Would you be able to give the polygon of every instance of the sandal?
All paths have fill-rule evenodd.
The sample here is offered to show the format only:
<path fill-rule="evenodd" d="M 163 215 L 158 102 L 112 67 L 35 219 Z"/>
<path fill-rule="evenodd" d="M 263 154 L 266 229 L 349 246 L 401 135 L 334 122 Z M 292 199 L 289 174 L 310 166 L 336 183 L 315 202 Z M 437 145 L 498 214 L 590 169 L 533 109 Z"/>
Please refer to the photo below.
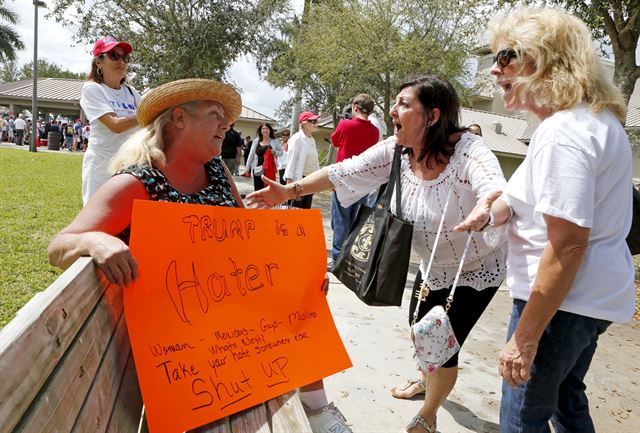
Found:
<path fill-rule="evenodd" d="M 436 425 L 436 419 L 430 427 L 424 418 L 420 415 L 416 415 L 411 421 L 405 429 L 406 433 L 410 432 L 412 429 L 418 426 L 422 427 L 428 433 L 436 433 L 437 426 Z"/>
<path fill-rule="evenodd" d="M 391 388 L 391 393 L 394 398 L 401 399 L 411 399 L 417 395 L 425 393 L 425 387 L 424 382 L 420 379 L 414 379 L 407 381 L 404 385 L 397 387 Z"/>

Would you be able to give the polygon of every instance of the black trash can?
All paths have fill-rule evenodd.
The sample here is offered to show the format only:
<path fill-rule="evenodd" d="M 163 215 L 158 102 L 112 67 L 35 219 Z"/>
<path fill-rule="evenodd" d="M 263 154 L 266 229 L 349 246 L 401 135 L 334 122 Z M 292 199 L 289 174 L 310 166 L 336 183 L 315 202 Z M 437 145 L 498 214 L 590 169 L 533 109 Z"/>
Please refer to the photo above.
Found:
<path fill-rule="evenodd" d="M 61 134 L 58 132 L 49 132 L 47 138 L 47 146 L 48 150 L 59 150 L 60 148 L 61 138 Z"/>

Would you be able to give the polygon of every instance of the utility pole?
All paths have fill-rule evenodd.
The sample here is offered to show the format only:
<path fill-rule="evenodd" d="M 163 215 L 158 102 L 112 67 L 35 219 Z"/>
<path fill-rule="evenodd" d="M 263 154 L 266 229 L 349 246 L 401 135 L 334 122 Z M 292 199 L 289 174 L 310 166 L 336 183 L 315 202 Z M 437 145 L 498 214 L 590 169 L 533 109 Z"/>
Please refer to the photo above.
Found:
<path fill-rule="evenodd" d="M 36 140 L 38 131 L 37 124 L 38 120 L 37 101 L 37 90 L 38 68 L 37 46 L 38 42 L 38 7 L 46 7 L 46 4 L 40 0 L 33 0 L 34 10 L 34 49 L 33 72 L 32 111 L 31 109 L 32 117 L 32 127 L 29 148 L 29 152 L 37 152 Z"/>

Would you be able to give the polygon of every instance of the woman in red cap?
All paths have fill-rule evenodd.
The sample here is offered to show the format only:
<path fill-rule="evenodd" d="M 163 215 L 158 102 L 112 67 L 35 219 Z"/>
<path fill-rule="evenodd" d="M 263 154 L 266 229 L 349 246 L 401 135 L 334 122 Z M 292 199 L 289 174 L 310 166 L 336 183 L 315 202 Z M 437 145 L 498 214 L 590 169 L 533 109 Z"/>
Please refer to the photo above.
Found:
<path fill-rule="evenodd" d="M 125 83 L 126 74 L 132 50 L 130 43 L 116 41 L 113 37 L 107 36 L 96 41 L 92 50 L 93 57 L 89 76 L 82 89 L 81 106 L 91 125 L 91 134 L 83 162 L 82 177 L 82 191 L 83 205 L 110 177 L 108 166 L 110 160 L 120 147 L 138 128 L 136 113 L 141 98 L 137 91 L 131 86 Z"/>
<path fill-rule="evenodd" d="M 299 115 L 300 130 L 290 138 L 288 146 L 288 161 L 284 176 L 287 180 L 287 183 L 295 182 L 319 169 L 319 164 L 318 153 L 315 141 L 312 135 L 313 131 L 317 128 L 317 119 L 320 117 L 309 111 L 305 111 Z M 296 200 L 292 200 L 292 206 L 305 209 L 311 208 L 313 194 L 303 196 Z"/>

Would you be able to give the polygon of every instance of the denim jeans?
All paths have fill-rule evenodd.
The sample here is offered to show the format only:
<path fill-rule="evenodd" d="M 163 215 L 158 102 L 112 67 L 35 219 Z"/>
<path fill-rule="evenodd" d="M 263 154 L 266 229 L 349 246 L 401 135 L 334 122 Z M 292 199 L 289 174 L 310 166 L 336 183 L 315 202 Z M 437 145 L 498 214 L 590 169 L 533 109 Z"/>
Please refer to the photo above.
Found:
<path fill-rule="evenodd" d="M 585 392 L 586 386 L 583 381 L 595 352 L 599 335 L 605 331 L 611 322 L 592 318 L 558 310 L 541 337 L 531 372 L 532 380 L 513 389 L 503 380 L 500 414 L 500 433 L 550 433 L 549 420 L 553 425 L 556 433 L 595 433 Z M 514 299 L 507 339 L 511 338 L 516 328 L 525 305 L 525 301 Z"/>
<path fill-rule="evenodd" d="M 331 227 L 333 231 L 332 256 L 334 265 L 335 265 L 343 244 L 356 217 L 359 206 L 364 205 L 372 207 L 371 200 L 369 195 L 365 196 L 352 205 L 344 208 L 340 203 L 334 190 L 332 193 L 331 220 Z"/>

